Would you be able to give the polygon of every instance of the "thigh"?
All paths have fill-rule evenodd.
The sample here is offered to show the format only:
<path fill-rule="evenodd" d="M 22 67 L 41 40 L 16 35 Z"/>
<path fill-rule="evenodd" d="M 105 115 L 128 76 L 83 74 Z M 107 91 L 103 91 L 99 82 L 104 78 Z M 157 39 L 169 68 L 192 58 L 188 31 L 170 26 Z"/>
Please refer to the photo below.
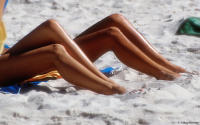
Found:
<path fill-rule="evenodd" d="M 5 54 L 1 56 L 0 57 L 0 86 L 11 84 L 13 82 L 19 82 L 32 77 L 38 74 L 41 74 L 49 71 L 54 70 L 54 66 L 53 62 L 54 58 L 52 55 L 53 55 L 53 49 L 52 45 L 50 45 L 40 48 L 24 53 L 14 56 L 10 56 L 9 54 Z"/>

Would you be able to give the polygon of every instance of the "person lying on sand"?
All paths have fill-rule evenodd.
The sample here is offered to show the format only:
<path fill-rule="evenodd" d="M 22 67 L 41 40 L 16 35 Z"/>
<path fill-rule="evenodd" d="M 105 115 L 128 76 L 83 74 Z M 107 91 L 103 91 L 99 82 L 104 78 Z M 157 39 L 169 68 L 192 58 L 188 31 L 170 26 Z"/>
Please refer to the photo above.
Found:
<path fill-rule="evenodd" d="M 65 80 L 77 86 L 94 91 L 94 92 L 108 95 L 117 93 L 122 94 L 126 92 L 125 88 L 120 86 L 102 74 L 92 63 L 105 53 L 109 51 L 113 51 L 115 55 L 119 58 L 119 60 L 128 66 L 139 71 L 162 80 L 172 80 L 178 77 L 180 72 L 186 72 L 183 68 L 172 64 L 159 54 L 152 46 L 129 22 L 126 18 L 119 14 L 112 14 L 89 28 L 73 39 L 71 39 L 57 21 L 53 19 L 48 20 L 44 22 L 23 38 L 17 42 L 14 46 L 3 53 L 0 57 L 0 86 L 5 86 L 15 82 L 21 82 L 34 76 L 52 71 L 57 70 Z M 5 0 L 0 0 L 0 12 L 2 16 Z"/>

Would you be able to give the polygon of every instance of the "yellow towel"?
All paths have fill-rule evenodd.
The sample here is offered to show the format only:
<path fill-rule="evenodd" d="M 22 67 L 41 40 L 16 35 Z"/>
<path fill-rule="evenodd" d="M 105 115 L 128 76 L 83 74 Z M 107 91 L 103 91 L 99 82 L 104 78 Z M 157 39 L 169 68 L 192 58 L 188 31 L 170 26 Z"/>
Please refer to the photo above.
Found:
<path fill-rule="evenodd" d="M 4 43 L 5 41 L 7 36 L 6 31 L 4 24 L 2 20 L 0 20 L 0 55 L 3 51 L 4 47 Z"/>
<path fill-rule="evenodd" d="M 52 79 L 57 79 L 62 78 L 60 74 L 56 71 L 52 71 L 45 74 L 39 75 L 38 75 L 34 77 L 27 80 L 25 80 L 30 82 L 33 81 L 40 81 L 41 80 L 50 78 L 50 79 L 54 78 Z"/>

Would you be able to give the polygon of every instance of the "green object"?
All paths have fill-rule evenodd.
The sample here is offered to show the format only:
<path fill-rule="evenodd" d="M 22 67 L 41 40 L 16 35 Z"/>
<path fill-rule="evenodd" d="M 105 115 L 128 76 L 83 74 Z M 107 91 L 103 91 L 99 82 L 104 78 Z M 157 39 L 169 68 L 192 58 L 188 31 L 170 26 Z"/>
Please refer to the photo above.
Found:
<path fill-rule="evenodd" d="M 191 18 L 187 18 L 180 26 L 177 32 L 178 35 L 183 35 L 181 34 L 185 35 L 189 35 L 200 36 L 200 18 L 196 17 L 189 17 Z"/>

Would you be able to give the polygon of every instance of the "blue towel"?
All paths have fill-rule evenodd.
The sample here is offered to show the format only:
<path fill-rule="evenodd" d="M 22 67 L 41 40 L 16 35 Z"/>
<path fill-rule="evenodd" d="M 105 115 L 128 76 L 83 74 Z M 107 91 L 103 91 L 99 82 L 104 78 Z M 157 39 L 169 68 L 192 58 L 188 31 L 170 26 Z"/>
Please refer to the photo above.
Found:
<path fill-rule="evenodd" d="M 9 49 L 10 47 L 6 44 L 5 43 L 4 48 Z"/>
<path fill-rule="evenodd" d="M 4 9 L 5 9 L 8 3 L 8 0 L 6 0 L 5 4 L 4 5 Z"/>
<path fill-rule="evenodd" d="M 4 87 L 0 87 L 0 93 L 6 93 L 15 94 L 19 94 L 21 90 L 21 89 L 30 87 L 35 86 L 37 86 L 39 83 L 44 82 L 48 82 L 46 81 L 36 81 L 32 82 L 29 82 L 25 84 L 22 86 L 20 86 L 17 82 L 16 84 Z M 115 70 L 119 69 L 117 68 L 108 67 L 106 68 L 105 68 L 101 70 L 100 71 L 107 76 L 111 76 Z"/>

